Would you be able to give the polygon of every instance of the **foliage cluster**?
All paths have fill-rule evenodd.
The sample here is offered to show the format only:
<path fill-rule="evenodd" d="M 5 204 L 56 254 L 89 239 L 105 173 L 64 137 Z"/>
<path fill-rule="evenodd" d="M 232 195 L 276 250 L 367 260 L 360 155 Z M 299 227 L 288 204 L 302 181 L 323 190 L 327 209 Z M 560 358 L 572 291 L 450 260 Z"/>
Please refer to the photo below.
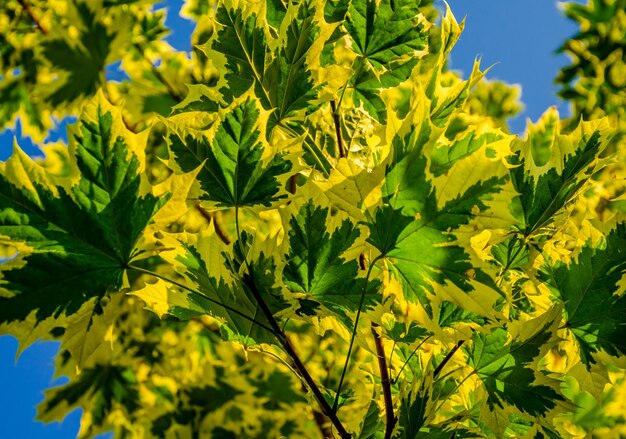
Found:
<path fill-rule="evenodd" d="M 19 119 L 26 134 L 42 143 L 54 117 L 79 116 L 68 132 L 69 145 L 43 144 L 44 158 L 32 160 L 17 146 L 0 171 L 0 333 L 18 337 L 21 350 L 40 338 L 61 341 L 56 374 L 70 377 L 67 384 L 49 390 L 38 412 L 42 421 L 60 420 L 74 408 L 82 408 L 81 438 L 112 430 L 120 437 L 211 438 L 327 437 L 392 438 L 573 437 L 626 435 L 626 296 L 626 263 L 624 105 L 624 1 L 595 0 L 584 6 L 569 4 L 567 14 L 581 23 L 581 32 L 563 46 L 574 60 L 558 77 L 577 114 L 565 121 L 551 108 L 520 137 L 509 133 L 505 121 L 520 110 L 517 88 L 486 80 L 478 62 L 466 80 L 446 68 L 446 60 L 463 28 L 448 9 L 439 21 L 430 0 L 186 1 L 181 13 L 197 22 L 191 55 L 174 51 L 165 41 L 164 13 L 149 0 L 7 0 L 0 14 L 0 126 L 9 127 Z M 106 80 L 113 65 L 124 71 L 124 80 Z"/>

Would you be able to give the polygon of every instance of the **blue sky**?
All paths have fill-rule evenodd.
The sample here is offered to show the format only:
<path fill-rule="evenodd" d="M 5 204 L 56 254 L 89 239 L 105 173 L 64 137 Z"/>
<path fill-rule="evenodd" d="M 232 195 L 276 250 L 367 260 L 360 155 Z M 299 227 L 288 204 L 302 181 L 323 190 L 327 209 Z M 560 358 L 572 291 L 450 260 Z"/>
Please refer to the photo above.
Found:
<path fill-rule="evenodd" d="M 558 70 L 568 62 L 567 56 L 555 52 L 564 40 L 578 31 L 576 25 L 563 16 L 555 0 L 448 0 L 451 9 L 458 20 L 467 17 L 465 29 L 451 55 L 451 68 L 462 70 L 466 75 L 470 72 L 474 57 L 480 57 L 483 68 L 494 65 L 486 77 L 522 85 L 522 99 L 526 109 L 517 117 L 511 121 L 512 132 L 520 133 L 525 130 L 527 117 L 535 121 L 549 106 L 556 106 L 564 117 L 570 114 L 568 106 L 556 96 L 558 88 L 553 82 Z M 439 5 L 444 1 L 438 0 Z"/>
<path fill-rule="evenodd" d="M 458 20 L 467 17 L 465 30 L 459 42 L 452 52 L 451 67 L 468 73 L 476 56 L 481 56 L 483 68 L 495 64 L 487 77 L 522 84 L 523 94 L 522 99 L 526 107 L 523 113 L 511 123 L 513 131 L 520 132 L 524 130 L 526 118 L 537 119 L 548 107 L 556 105 L 564 116 L 569 114 L 566 106 L 556 96 L 557 87 L 552 82 L 560 67 L 568 62 L 565 56 L 555 54 L 556 48 L 576 31 L 576 27 L 562 16 L 556 2 L 551 0 L 449 0 L 450 7 Z M 0 435 L 0 439 L 42 438 L 75 438 L 79 427 L 80 414 L 75 412 L 68 416 L 62 424 L 55 423 L 48 425 L 33 421 L 36 413 L 35 407 L 43 398 L 43 391 L 55 383 L 53 379 L 53 357 L 58 345 L 54 343 L 37 343 L 26 350 L 16 363 L 17 342 L 10 336 L 0 336 Z M 167 24 L 174 30 L 169 39 L 170 43 L 180 50 L 188 50 L 190 46 L 188 35 L 192 27 L 191 23 L 178 17 L 178 1 L 164 2 L 175 5 L 168 15 Z M 5 160 L 11 153 L 14 132 L 2 132 L 0 136 L 0 160 Z M 65 124 L 56 129 L 49 140 L 64 138 Z M 30 153 L 37 151 L 28 141 L 18 138 L 18 142 Z"/>

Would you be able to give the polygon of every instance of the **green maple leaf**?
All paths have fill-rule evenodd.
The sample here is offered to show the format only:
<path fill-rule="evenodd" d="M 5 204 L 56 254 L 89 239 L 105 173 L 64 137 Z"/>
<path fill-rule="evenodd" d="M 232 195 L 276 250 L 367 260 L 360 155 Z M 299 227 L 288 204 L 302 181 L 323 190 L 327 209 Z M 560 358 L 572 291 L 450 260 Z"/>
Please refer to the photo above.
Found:
<path fill-rule="evenodd" d="M 227 82 L 219 89 L 226 101 L 231 102 L 235 97 L 240 96 L 253 86 L 260 88 L 261 93 L 257 93 L 260 99 L 265 99 L 264 105 L 270 106 L 270 102 L 262 89 L 262 80 L 266 65 L 267 38 L 262 27 L 257 26 L 257 16 L 253 14 L 246 18 L 241 9 L 231 9 L 224 5 L 220 5 L 216 12 L 216 20 L 221 26 L 216 40 L 212 43 L 210 50 L 206 50 L 207 57 L 211 58 L 211 49 L 226 57 L 225 73 L 224 78 Z"/>
<path fill-rule="evenodd" d="M 187 425 L 192 424 L 197 417 L 202 418 L 218 410 L 241 394 L 241 391 L 229 385 L 222 376 L 224 373 L 222 368 L 215 368 L 218 374 L 215 385 L 207 385 L 187 388 L 181 393 L 188 402 L 184 405 L 180 404 L 174 407 L 175 411 L 164 414 L 154 420 L 150 432 L 156 437 L 166 437 L 167 432 L 172 426 L 179 425 Z M 234 437 L 234 435 L 226 430 L 221 430 L 219 427 L 212 431 L 212 437 L 216 436 L 216 430 L 226 435 L 221 437 Z"/>
<path fill-rule="evenodd" d="M 223 5 L 217 8 L 216 19 L 220 26 L 217 37 L 204 48 L 209 58 L 219 54 L 226 58 L 224 82 L 219 89 L 226 102 L 230 102 L 253 87 L 256 95 L 265 109 L 275 109 L 270 118 L 270 128 L 294 116 L 302 110 L 307 110 L 316 98 L 319 87 L 314 84 L 307 60 L 307 53 L 317 38 L 319 30 L 315 23 L 314 9 L 306 2 L 283 9 L 282 3 L 276 1 L 269 4 L 268 11 L 271 24 L 279 28 L 283 28 L 277 38 L 268 38 L 265 27 L 257 15 L 253 13 L 245 16 L 241 9 L 231 9 Z M 281 20 L 281 26 L 277 20 Z"/>
<path fill-rule="evenodd" d="M 513 184 L 520 195 L 514 206 L 521 211 L 523 219 L 522 229 L 527 235 L 539 228 L 549 225 L 563 208 L 579 194 L 581 189 L 593 173 L 598 170 L 598 158 L 604 147 L 599 131 L 588 133 L 584 132 L 585 128 L 583 124 L 571 135 L 560 134 L 557 110 L 549 110 L 535 126 L 530 128 L 528 141 L 522 145 L 513 161 L 516 166 L 510 170 Z"/>
<path fill-rule="evenodd" d="M 78 41 L 72 41 L 67 37 L 56 38 L 42 42 L 43 55 L 61 76 L 57 81 L 54 90 L 47 98 L 52 105 L 57 106 L 74 101 L 82 96 L 92 96 L 102 84 L 104 70 L 110 55 L 112 38 L 104 25 L 96 20 L 95 14 L 86 4 L 78 3 L 76 7 L 76 16 L 84 29 Z"/>
<path fill-rule="evenodd" d="M 383 432 L 381 431 L 382 423 L 380 410 L 376 402 L 373 398 L 369 405 L 361 426 L 360 431 L 358 435 L 358 439 L 378 439 L 384 436 Z"/>
<path fill-rule="evenodd" d="M 22 103 L 25 98 L 25 90 L 17 80 L 4 80 L 0 87 L 0 100 L 3 104 L 0 108 L 0 127 L 5 127 L 11 122 L 12 122 Z"/>
<path fill-rule="evenodd" d="M 434 176 L 439 176 L 443 175 L 451 169 L 454 163 L 465 158 L 470 156 L 485 144 L 497 141 L 504 137 L 500 134 L 495 132 L 491 132 L 483 134 L 478 134 L 473 131 L 460 138 L 455 139 L 455 143 L 448 148 L 441 148 L 434 150 L 430 156 L 430 170 Z"/>
<path fill-rule="evenodd" d="M 400 408 L 398 416 L 398 425 L 401 429 L 400 438 L 405 439 L 415 439 L 420 437 L 420 431 L 425 424 L 428 418 L 427 411 L 427 407 L 430 396 L 431 389 L 423 385 L 424 386 L 413 389 L 401 399 Z"/>
<path fill-rule="evenodd" d="M 314 108 L 312 101 L 317 98 L 317 92 L 320 87 L 313 82 L 311 71 L 307 63 L 307 53 L 311 46 L 315 43 L 319 33 L 319 29 L 316 25 L 314 14 L 315 10 L 304 1 L 298 6 L 292 6 L 286 11 L 287 19 L 291 18 L 284 32 L 279 40 L 280 46 L 273 61 L 268 67 L 263 79 L 264 87 L 268 91 L 269 99 L 276 111 L 270 117 L 270 124 L 281 124 L 286 119 L 296 115 L 300 111 Z"/>
<path fill-rule="evenodd" d="M 306 401 L 301 394 L 294 390 L 293 384 L 291 377 L 275 370 L 257 379 L 251 380 L 255 388 L 254 396 L 265 401 L 262 406 L 266 409 L 271 410 L 286 409 L 294 404 L 300 403 Z"/>
<path fill-rule="evenodd" d="M 427 46 L 427 34 L 420 19 L 419 2 L 403 0 L 399 1 L 384 0 L 379 2 L 372 0 L 355 0 L 350 3 L 343 24 L 346 33 L 351 42 L 351 48 L 357 56 L 353 65 L 354 73 L 349 84 L 353 92 L 353 97 L 356 106 L 362 106 L 371 116 L 384 123 L 386 119 L 386 106 L 380 97 L 380 89 L 394 87 L 408 78 L 412 69 L 417 63 Z M 332 21 L 343 15 L 344 5 L 340 4 L 326 11 Z"/>
<path fill-rule="evenodd" d="M 211 143 L 202 135 L 195 136 L 190 134 L 184 135 L 173 132 L 169 135 L 170 148 L 177 165 L 185 172 L 191 172 L 201 165 L 201 169 L 197 177 L 203 190 L 202 199 L 216 202 L 218 206 L 236 207 L 262 205 L 266 206 L 286 196 L 279 193 L 281 188 L 278 178 L 289 172 L 292 164 L 280 154 L 275 154 L 265 162 L 261 159 L 266 147 L 260 136 L 260 113 L 253 100 L 248 100 L 231 110 L 220 124 Z"/>
<path fill-rule="evenodd" d="M 378 2 L 374 0 L 353 0 L 350 4 L 344 26 L 353 43 L 353 50 L 378 72 L 386 72 L 393 63 L 402 63 L 412 58 L 426 47 L 426 35 L 419 19 L 420 14 L 419 3 L 411 0 L 402 0 L 398 1 L 384 0 Z"/>
<path fill-rule="evenodd" d="M 429 334 L 429 331 L 412 322 L 408 325 L 404 323 L 396 321 L 390 330 L 385 331 L 385 335 L 396 343 L 400 343 L 411 344 Z"/>
<path fill-rule="evenodd" d="M 105 82 L 106 65 L 121 59 L 130 79 L 107 88 L 112 97 L 126 98 L 125 119 L 101 98 L 87 109 L 71 134 L 69 153 L 59 145 L 41 166 L 20 151 L 0 167 L 0 333 L 16 334 L 23 346 L 42 336 L 62 340 L 57 372 L 70 374 L 70 383 L 48 393 L 40 411 L 43 421 L 57 420 L 74 407 L 84 409 L 82 435 L 93 435 L 112 428 L 122 436 L 145 432 L 156 437 L 310 437 L 338 433 L 340 437 L 428 439 L 487 437 L 558 437 L 576 426 L 591 434 L 616 434 L 623 417 L 613 416 L 622 385 L 617 368 L 599 360 L 626 355 L 626 227 L 620 212 L 590 234 L 582 222 L 580 233 L 594 238 L 572 252 L 570 262 L 548 259 L 570 243 L 571 213 L 603 213 L 606 204 L 618 208 L 624 191 L 619 160 L 614 160 L 620 130 L 606 121 L 583 122 L 569 133 L 553 109 L 528 129 L 525 141 L 500 131 L 509 101 L 471 91 L 483 75 L 476 62 L 467 82 L 446 68 L 448 56 L 463 28 L 449 12 L 435 25 L 433 0 L 352 0 L 186 1 L 182 12 L 197 22 L 190 59 L 168 53 L 161 13 L 150 11 L 152 0 L 79 0 L 60 2 L 9 0 L 0 17 L 7 35 L 0 35 L 0 127 L 19 118 L 28 135 L 44 135 L 52 116 L 86 105 Z M 612 84 L 623 66 L 616 51 L 596 68 Z M 352 320 L 364 309 L 379 325 L 380 337 Z M 127 130 L 149 126 L 155 119 L 167 126 L 135 136 Z M 578 345 L 581 361 L 561 341 L 563 332 Z M 140 313 L 138 302 L 136 296 L 165 321 Z M 189 92 L 179 105 L 170 105 L 188 81 Z M 617 2 L 622 9 L 626 0 L 596 0 L 596 9 Z M 135 289 L 148 275 L 159 280 Z M 538 317 L 546 302 L 556 306 Z M 243 350 L 219 339 L 246 345 Z M 150 63 L 160 53 L 162 66 Z M 392 381 L 381 379 L 387 367 Z M 572 14 L 591 11 L 573 7 Z"/>
<path fill-rule="evenodd" d="M 582 249 L 577 259 L 569 264 L 558 261 L 549 262 L 542 267 L 540 276 L 563 301 L 565 313 L 565 327 L 573 333 L 579 345 L 582 360 L 589 368 L 595 361 L 593 354 L 602 349 L 611 355 L 618 356 L 626 354 L 626 297 L 620 281 L 626 272 L 626 226 L 622 224 L 606 236 L 606 243 L 596 248 L 589 241 Z"/>
<path fill-rule="evenodd" d="M 353 91 L 353 98 L 357 106 L 362 105 L 365 111 L 381 123 L 385 123 L 387 118 L 387 105 L 381 97 L 381 89 L 396 87 L 410 75 L 412 68 L 416 65 L 417 59 L 412 62 L 408 62 L 391 70 L 380 74 L 373 69 L 361 68 L 351 80 L 351 87 Z"/>
<path fill-rule="evenodd" d="M 344 20 L 349 6 L 350 6 L 350 0 L 330 0 L 325 3 L 324 12 L 324 16 L 325 20 L 329 23 L 334 23 L 339 22 Z"/>
<path fill-rule="evenodd" d="M 77 379 L 65 385 L 46 391 L 46 398 L 38 407 L 38 419 L 49 422 L 55 420 L 55 412 L 62 406 L 69 408 L 88 407 L 92 417 L 94 425 L 102 424 L 110 413 L 116 408 L 120 406 L 132 413 L 140 407 L 139 385 L 132 369 L 123 366 L 99 365 L 82 371 Z"/>
<path fill-rule="evenodd" d="M 208 414 L 217 410 L 242 393 L 241 390 L 235 388 L 228 384 L 219 374 L 216 380 L 216 385 L 207 385 L 186 389 L 186 395 L 189 399 L 189 405 L 194 409 L 204 414 Z"/>
<path fill-rule="evenodd" d="M 432 281 L 442 285 L 448 280 L 468 293 L 470 289 L 468 271 L 474 267 L 464 249 L 454 244 L 455 238 L 451 230 L 469 222 L 472 217 L 487 208 L 485 201 L 500 190 L 503 180 L 494 176 L 479 182 L 460 192 L 457 197 L 441 206 L 437 205 L 437 191 L 427 171 L 427 159 L 423 152 L 418 134 L 414 132 L 403 137 L 395 137 L 392 145 L 393 149 L 385 168 L 386 177 L 382 189 L 383 205 L 376 209 L 374 216 L 367 223 L 371 233 L 367 241 L 380 251 L 410 290 L 412 296 L 427 304 L 426 291 L 433 292 Z M 496 289 L 494 282 L 479 270 L 474 270 L 476 280 Z"/>
<path fill-rule="evenodd" d="M 101 98 L 97 103 L 86 108 L 80 121 L 71 134 L 71 160 L 80 176 L 66 185 L 56 185 L 42 168 L 33 162 L 19 148 L 6 163 L 0 165 L 0 239 L 18 248 L 19 255 L 15 260 L 0 266 L 1 273 L 0 288 L 5 292 L 0 299 L 0 323 L 18 323 L 34 312 L 36 325 L 49 317 L 57 318 L 75 313 L 90 299 L 103 297 L 107 292 L 118 290 L 122 285 L 124 272 L 132 259 L 140 254 L 137 243 L 153 216 L 168 198 L 158 199 L 150 194 L 141 194 L 141 151 L 131 136 L 121 125 L 120 116 Z"/>
<path fill-rule="evenodd" d="M 283 0 L 271 0 L 267 2 L 266 8 L 266 18 L 269 25 L 273 27 L 275 31 L 280 31 L 280 27 L 287 13 L 288 7 Z"/>
<path fill-rule="evenodd" d="M 472 339 L 472 347 L 468 348 L 469 362 L 487 390 L 487 403 L 491 411 L 497 406 L 503 408 L 505 404 L 513 406 L 524 412 L 534 416 L 542 415 L 548 410 L 556 406 L 556 401 L 564 399 L 550 387 L 543 384 L 535 384 L 535 369 L 532 364 L 545 350 L 553 336 L 555 328 L 561 310 L 556 307 L 543 316 L 527 323 L 528 329 L 527 333 L 515 340 L 509 341 L 509 334 L 506 329 L 498 327 L 487 333 L 475 333 Z"/>
<path fill-rule="evenodd" d="M 367 282 L 365 278 L 358 278 L 359 265 L 356 260 L 344 260 L 341 255 L 352 246 L 360 233 L 357 227 L 348 220 L 344 220 L 339 227 L 330 233 L 327 228 L 328 208 L 319 207 L 309 201 L 301 207 L 298 213 L 289 220 L 289 250 L 286 256 L 287 263 L 283 271 L 284 283 L 294 292 L 305 293 L 337 314 L 347 319 L 347 312 L 358 311 L 362 293 L 364 296 L 364 308 L 374 305 L 379 299 L 377 292 L 378 282 Z"/>
<path fill-rule="evenodd" d="M 487 319 L 475 313 L 463 309 L 448 301 L 443 301 L 439 307 L 438 323 L 442 328 L 447 327 L 452 327 L 457 323 L 463 322 L 464 323 L 476 323 L 483 325 L 487 323 Z"/>
<path fill-rule="evenodd" d="M 168 260 L 176 271 L 182 276 L 182 280 L 160 279 L 156 284 L 146 284 L 144 288 L 132 293 L 146 302 L 149 308 L 161 317 L 166 314 L 185 320 L 205 315 L 221 318 L 225 323 L 221 328 L 222 335 L 228 339 L 237 339 L 247 344 L 276 342 L 270 322 L 264 313 L 252 290 L 254 288 L 265 302 L 272 313 L 276 313 L 290 306 L 282 298 L 279 290 L 275 288 L 274 274 L 276 270 L 273 258 L 267 258 L 263 254 L 254 260 L 247 259 L 246 268 L 250 268 L 250 274 L 241 276 L 239 270 L 243 264 L 243 254 L 238 254 L 239 250 L 248 253 L 251 236 L 244 232 L 242 236 L 243 244 L 238 240 L 233 243 L 234 256 L 225 251 L 219 253 L 223 247 L 214 234 L 202 234 L 195 244 L 180 242 L 175 254 Z"/>

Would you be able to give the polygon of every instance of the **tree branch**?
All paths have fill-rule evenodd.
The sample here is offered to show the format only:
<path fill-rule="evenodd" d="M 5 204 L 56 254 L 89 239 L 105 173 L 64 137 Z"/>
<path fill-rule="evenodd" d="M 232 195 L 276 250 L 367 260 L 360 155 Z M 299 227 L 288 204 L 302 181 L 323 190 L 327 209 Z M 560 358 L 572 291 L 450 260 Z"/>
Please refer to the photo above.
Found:
<path fill-rule="evenodd" d="M 444 359 L 442 361 L 437 367 L 433 373 L 433 378 L 436 378 L 437 376 L 443 369 L 447 363 L 458 349 L 464 344 L 465 340 L 460 340 L 448 353 Z"/>
<path fill-rule="evenodd" d="M 44 35 L 48 35 L 48 30 L 43 27 L 38 19 L 34 14 L 32 10 L 26 1 L 27 0 L 18 0 L 19 5 L 20 4 L 22 8 L 29 16 L 34 23 L 38 30 Z"/>
<path fill-rule="evenodd" d="M 332 430 L 329 426 L 328 421 L 326 417 L 321 411 L 313 410 L 313 414 L 315 422 L 319 429 L 325 439 L 333 438 Z"/>
<path fill-rule="evenodd" d="M 341 129 L 339 114 L 337 112 L 337 107 L 334 99 L 330 101 L 332 111 L 332 115 L 334 123 L 337 143 L 338 145 L 338 150 L 340 158 L 345 158 L 345 153 L 344 149 L 343 144 Z"/>
<path fill-rule="evenodd" d="M 351 435 L 346 430 L 334 411 L 330 406 L 319 388 L 295 351 L 289 340 L 281 329 L 258 289 L 251 273 L 243 275 L 244 283 L 250 290 L 262 311 L 272 327 L 272 332 L 276 335 L 284 350 L 293 362 L 295 368 L 306 383 L 316 399 L 322 411 L 329 419 L 337 430 L 342 439 L 350 439 Z"/>
<path fill-rule="evenodd" d="M 379 367 L 383 392 L 386 417 L 386 425 L 384 439 L 390 439 L 392 435 L 397 419 L 394 414 L 392 395 L 391 391 L 391 387 L 383 342 L 375 328 L 379 326 L 375 323 L 372 323 L 371 328 L 371 332 L 374 338 L 377 354 L 378 363 Z"/>

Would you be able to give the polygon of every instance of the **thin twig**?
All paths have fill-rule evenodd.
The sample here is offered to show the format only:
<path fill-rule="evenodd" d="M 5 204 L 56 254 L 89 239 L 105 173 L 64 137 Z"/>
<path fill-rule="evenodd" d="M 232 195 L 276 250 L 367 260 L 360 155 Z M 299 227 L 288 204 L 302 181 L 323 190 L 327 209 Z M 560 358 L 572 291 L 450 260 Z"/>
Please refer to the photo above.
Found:
<path fill-rule="evenodd" d="M 266 350 L 259 346 L 256 348 L 259 352 L 263 354 L 268 355 L 278 361 L 282 365 L 288 368 L 290 372 L 294 374 L 299 381 L 302 387 L 304 393 L 307 393 L 306 384 L 298 372 L 294 369 L 293 365 L 288 363 L 285 359 L 282 358 L 278 355 L 270 351 Z"/>
<path fill-rule="evenodd" d="M 243 260 L 249 271 L 242 276 L 243 283 L 249 289 L 262 312 L 272 328 L 271 332 L 274 334 L 282 346 L 285 352 L 291 359 L 295 368 L 306 383 L 317 401 L 322 411 L 328 418 L 336 429 L 339 435 L 343 439 L 350 439 L 351 435 L 347 431 L 329 404 L 315 381 L 298 355 L 290 341 L 280 326 L 256 285 L 253 272 L 247 260 Z M 237 242 L 241 247 L 241 236 L 239 224 L 239 206 L 235 206 L 235 220 L 237 235 Z"/>
<path fill-rule="evenodd" d="M 397 374 L 395 379 L 392 380 L 392 384 L 395 384 L 399 378 L 402 372 L 408 363 L 415 354 L 420 347 L 428 340 L 433 336 L 429 334 L 429 336 L 422 340 L 420 342 L 405 361 L 404 363 Z"/>
<path fill-rule="evenodd" d="M 330 101 L 332 111 L 332 115 L 335 127 L 336 137 L 338 148 L 340 158 L 345 158 L 345 152 L 344 150 L 341 129 L 340 120 L 336 104 L 334 99 Z"/>
<path fill-rule="evenodd" d="M 356 315 L 346 358 L 337 389 L 332 409 L 334 413 L 337 410 L 340 396 L 346 373 L 350 362 L 352 351 L 353 349 L 361 313 L 368 284 L 372 269 L 380 257 L 379 255 L 371 262 L 365 279 L 365 283 L 361 293 L 360 300 Z"/>
<path fill-rule="evenodd" d="M 442 361 L 437 367 L 433 373 L 433 378 L 436 378 L 437 376 L 449 361 L 457 350 L 464 344 L 465 340 L 460 340 L 448 353 L 444 359 Z"/>
<path fill-rule="evenodd" d="M 313 414 L 315 422 L 323 436 L 326 439 L 330 438 L 331 439 L 333 438 L 332 430 L 328 424 L 326 416 L 321 412 L 313 409 Z"/>
<path fill-rule="evenodd" d="M 383 391 L 386 419 L 386 425 L 384 439 L 390 439 L 392 435 L 397 419 L 394 414 L 393 403 L 391 389 L 391 385 L 388 372 L 388 368 L 386 362 L 386 357 L 383 342 L 375 328 L 379 326 L 375 323 L 372 323 L 371 327 L 371 331 L 374 338 L 377 354 L 378 363 L 381 377 L 381 384 Z"/>
<path fill-rule="evenodd" d="M 296 369 L 307 384 L 318 402 L 323 412 L 330 420 L 337 430 L 342 439 L 350 439 L 351 435 L 347 431 L 337 416 L 335 412 L 330 406 L 319 388 L 299 357 L 290 342 L 281 329 L 268 306 L 257 288 L 252 274 L 249 273 L 243 276 L 244 284 L 247 286 L 257 302 L 263 313 L 269 322 L 273 332 L 277 337 L 286 353 L 292 360 Z"/>
<path fill-rule="evenodd" d="M 48 30 L 43 27 L 42 26 L 39 20 L 34 14 L 32 10 L 26 1 L 27 0 L 18 0 L 18 2 L 26 13 L 27 13 L 39 31 L 44 35 L 48 35 Z"/>

